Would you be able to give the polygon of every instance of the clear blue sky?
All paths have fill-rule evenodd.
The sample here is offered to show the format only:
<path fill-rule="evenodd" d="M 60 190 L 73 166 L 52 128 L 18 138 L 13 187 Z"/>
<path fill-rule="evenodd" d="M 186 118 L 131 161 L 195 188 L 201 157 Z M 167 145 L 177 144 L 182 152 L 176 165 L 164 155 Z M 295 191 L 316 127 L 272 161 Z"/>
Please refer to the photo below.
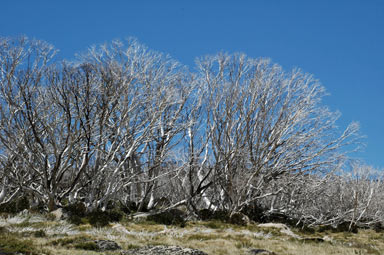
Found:
<path fill-rule="evenodd" d="M 367 145 L 366 150 L 357 155 L 367 163 L 380 168 L 384 167 L 384 30 L 384 1 L 380 0 L 359 1 L 349 0 L 342 1 L 308 0 L 275 1 L 271 0 L 248 1 L 202 0 L 125 1 L 73 0 L 58 1 L 50 0 L 1 0 L 0 5 L 0 36 L 25 35 L 50 42 L 60 50 L 60 56 L 64 58 L 72 58 L 75 53 L 83 51 L 89 46 L 131 36 L 136 37 L 143 43 L 153 49 L 168 53 L 183 63 L 193 67 L 195 57 L 220 51 L 232 52 L 241 51 L 252 57 L 268 57 L 286 69 L 297 67 L 312 74 L 321 81 L 331 95 L 324 100 L 332 110 L 340 110 L 343 114 L 338 126 L 345 128 L 350 121 L 359 121 L 361 125 L 361 132 L 368 137 L 364 141 Z"/>

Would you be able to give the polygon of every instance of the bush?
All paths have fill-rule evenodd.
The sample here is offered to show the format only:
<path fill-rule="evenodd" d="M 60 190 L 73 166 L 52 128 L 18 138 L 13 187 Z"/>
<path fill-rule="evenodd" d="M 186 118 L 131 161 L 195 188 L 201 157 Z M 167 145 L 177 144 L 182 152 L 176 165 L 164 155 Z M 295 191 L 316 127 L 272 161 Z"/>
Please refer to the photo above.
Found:
<path fill-rule="evenodd" d="M 229 223 L 237 225 L 245 226 L 249 224 L 250 222 L 249 217 L 243 214 L 244 213 L 237 212 L 232 214 L 229 219 Z"/>
<path fill-rule="evenodd" d="M 181 211 L 176 209 L 172 209 L 167 211 L 152 215 L 148 217 L 148 218 L 149 221 L 153 221 L 159 224 L 170 225 L 179 225 L 182 227 L 184 227 L 186 222 L 185 221 L 186 215 Z"/>
<path fill-rule="evenodd" d="M 90 213 L 87 217 L 89 220 L 89 222 L 92 226 L 97 227 L 103 227 L 109 224 L 110 220 L 110 216 L 109 216 L 108 212 L 104 212 L 100 210 L 96 210 L 96 211 Z"/>
<path fill-rule="evenodd" d="M 107 210 L 108 217 L 111 222 L 117 222 L 121 221 L 124 215 L 124 213 L 118 209 Z"/>
<path fill-rule="evenodd" d="M 351 222 L 346 221 L 339 224 L 338 224 L 334 232 L 347 232 L 358 233 L 358 229 L 357 225 L 353 223 L 351 225 Z"/>
<path fill-rule="evenodd" d="M 38 230 L 34 232 L 33 231 L 33 236 L 39 238 L 47 237 L 46 236 L 46 234 L 44 230 Z"/>
<path fill-rule="evenodd" d="M 81 217 L 76 215 L 73 215 L 68 218 L 68 222 L 75 225 L 80 225 L 84 223 L 83 217 L 82 219 Z"/>
<path fill-rule="evenodd" d="M 70 204 L 64 207 L 63 210 L 64 212 L 68 214 L 68 221 L 73 224 L 78 225 L 82 224 L 84 223 L 82 218 L 86 216 L 86 208 L 83 202 L 76 202 L 76 203 Z"/>
<path fill-rule="evenodd" d="M 64 207 L 64 211 L 68 213 L 70 217 L 73 216 L 85 217 L 86 215 L 86 208 L 84 204 L 85 203 L 79 202 L 75 202 L 77 203 L 70 204 Z"/>
<path fill-rule="evenodd" d="M 28 198 L 25 196 L 18 198 L 5 204 L 0 205 L 0 212 L 5 213 L 15 214 L 20 212 L 26 209 L 28 209 L 30 208 L 30 204 Z"/>
<path fill-rule="evenodd" d="M 381 222 L 376 222 L 373 226 L 373 230 L 378 233 L 382 232 L 384 229 L 384 228 Z"/>
<path fill-rule="evenodd" d="M 79 249 L 88 250 L 92 250 L 96 251 L 100 249 L 99 248 L 97 245 L 94 241 L 84 241 L 86 242 L 81 242 L 74 245 L 74 248 Z"/>
<path fill-rule="evenodd" d="M 264 213 L 269 210 L 257 205 L 258 204 L 253 204 L 248 206 L 247 206 L 242 209 L 241 212 L 242 213 L 248 216 L 250 220 L 257 222 L 264 223 L 266 223 L 264 217 Z"/>
<path fill-rule="evenodd" d="M 199 211 L 198 214 L 198 215 L 200 219 L 205 221 L 206 220 L 210 220 L 212 219 L 213 211 L 212 211 L 208 209 L 203 209 Z"/>
<path fill-rule="evenodd" d="M 1 254 L 20 254 L 37 255 L 42 253 L 37 250 L 37 249 L 33 242 L 29 240 L 22 240 L 19 238 L 7 235 L 3 235 L 0 239 L 0 248 Z"/>
<path fill-rule="evenodd" d="M 199 215 L 200 219 L 205 220 L 217 220 L 223 222 L 229 222 L 230 220 L 230 216 L 228 212 L 223 210 L 212 211 L 212 210 L 207 209 L 203 209 L 199 211 Z"/>

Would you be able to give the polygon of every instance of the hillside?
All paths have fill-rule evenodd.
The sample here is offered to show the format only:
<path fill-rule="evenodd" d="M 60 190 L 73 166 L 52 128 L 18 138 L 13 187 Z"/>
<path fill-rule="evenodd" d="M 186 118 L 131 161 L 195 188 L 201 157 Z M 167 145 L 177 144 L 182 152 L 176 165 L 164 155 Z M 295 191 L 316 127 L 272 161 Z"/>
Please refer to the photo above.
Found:
<path fill-rule="evenodd" d="M 273 227 L 252 223 L 246 226 L 241 226 L 214 221 L 204 221 L 188 222 L 184 227 L 176 226 L 167 226 L 148 221 L 135 222 L 128 219 L 124 219 L 118 223 L 111 223 L 103 227 L 94 227 L 87 223 L 76 225 L 71 224 L 64 220 L 56 220 L 52 214 L 44 215 L 25 213 L 15 215 L 3 215 L 0 219 L 1 232 L 0 245 L 0 254 L 37 254 L 62 255 L 66 254 L 77 255 L 87 255 L 106 254 L 110 255 L 125 254 L 195 254 L 222 255 L 237 254 L 241 255 L 254 254 L 298 255 L 311 254 L 323 255 L 328 254 L 384 254 L 384 233 L 366 229 L 362 229 L 356 234 L 348 232 L 318 231 L 311 233 L 289 228 L 282 224 L 277 224 Z M 122 248 L 109 251 L 97 250 L 101 248 L 97 244 L 100 240 L 109 241 L 102 244 L 106 247 L 119 248 L 114 246 L 116 244 Z M 160 253 L 165 250 L 174 251 L 169 253 Z M 164 250 L 164 246 L 178 246 L 168 248 Z M 262 254 L 261 250 L 270 251 Z M 182 249 L 176 247 L 190 248 L 192 249 Z M 150 246 L 153 248 L 144 248 Z"/>

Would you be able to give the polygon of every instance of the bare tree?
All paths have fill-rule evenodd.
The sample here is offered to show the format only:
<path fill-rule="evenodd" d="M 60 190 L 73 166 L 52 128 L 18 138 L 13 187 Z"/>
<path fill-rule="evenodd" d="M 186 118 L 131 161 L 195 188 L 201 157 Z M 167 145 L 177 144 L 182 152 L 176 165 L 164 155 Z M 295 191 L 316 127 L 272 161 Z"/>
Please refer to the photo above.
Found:
<path fill-rule="evenodd" d="M 326 171 L 343 159 L 344 155 L 339 149 L 349 143 L 358 130 L 358 125 L 354 122 L 339 136 L 334 131 L 338 114 L 333 113 L 319 103 L 324 94 L 324 88 L 309 75 L 301 73 L 298 69 L 289 73 L 283 72 L 280 66 L 271 64 L 268 60 L 262 59 L 256 60 L 247 58 L 243 55 L 231 55 L 221 54 L 216 56 L 203 58 L 198 62 L 201 77 L 206 83 L 207 117 L 207 128 L 213 130 L 210 140 L 217 184 L 217 190 L 220 196 L 219 201 L 224 208 L 232 212 L 241 210 L 245 206 L 260 198 L 277 194 L 282 191 L 283 187 L 265 193 L 266 188 L 275 180 L 284 175 L 311 173 L 319 171 Z"/>
<path fill-rule="evenodd" d="M 195 74 L 169 56 L 149 50 L 135 40 L 129 39 L 125 44 L 119 41 L 98 47 L 92 47 L 74 63 L 66 62 L 49 64 L 55 53 L 53 47 L 44 42 L 21 37 L 17 39 L 0 38 L 0 204 L 7 203 L 22 195 L 44 203 L 50 211 L 67 202 L 83 201 L 89 210 L 105 209 L 110 201 L 136 202 L 140 210 L 156 208 L 156 202 L 167 196 L 165 210 L 185 204 L 191 214 L 198 215 L 200 209 L 225 210 L 232 214 L 254 204 L 264 208 L 266 214 L 282 213 L 308 224 L 338 224 L 346 220 L 352 225 L 369 225 L 383 221 L 383 178 L 375 169 L 359 164 L 353 165 L 350 171 L 342 171 L 349 148 L 355 148 L 359 124 L 353 123 L 340 133 L 335 124 L 339 116 L 320 103 L 326 91 L 313 77 L 298 70 L 286 72 L 266 59 L 252 59 L 240 54 L 231 55 L 221 54 L 200 58 Z"/>
<path fill-rule="evenodd" d="M 54 110 L 44 99 L 46 94 L 44 85 L 46 81 L 45 74 L 48 62 L 54 55 L 53 47 L 44 42 L 35 40 L 30 41 L 24 37 L 14 40 L 5 37 L 0 40 L 0 75 L 1 119 L 0 140 L 2 147 L 2 158 L 4 183 L 14 192 L 9 196 L 10 200 L 17 192 L 32 193 L 50 205 L 54 205 L 55 181 L 55 175 L 58 165 L 55 148 L 55 138 L 52 137 L 55 127 L 51 127 L 49 122 L 56 122 L 52 114 Z"/>

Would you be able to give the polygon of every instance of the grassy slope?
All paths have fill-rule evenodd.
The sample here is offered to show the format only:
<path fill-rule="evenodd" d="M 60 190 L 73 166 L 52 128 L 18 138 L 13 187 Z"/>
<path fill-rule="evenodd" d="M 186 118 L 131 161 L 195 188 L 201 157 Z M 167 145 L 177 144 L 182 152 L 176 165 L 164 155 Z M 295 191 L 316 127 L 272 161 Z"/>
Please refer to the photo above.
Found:
<path fill-rule="evenodd" d="M 211 255 L 247 254 L 248 248 L 259 248 L 273 251 L 279 255 L 300 255 L 315 254 L 319 255 L 338 254 L 350 255 L 361 254 L 384 254 L 384 233 L 377 233 L 371 230 L 360 230 L 358 234 L 346 233 L 334 233 L 330 232 L 307 234 L 294 230 L 295 233 L 303 237 L 323 237 L 327 235 L 332 241 L 320 243 L 298 240 L 281 233 L 276 229 L 267 229 L 252 225 L 244 227 L 216 222 L 191 222 L 184 227 L 158 225 L 151 222 L 134 223 L 129 221 L 125 221 L 102 228 L 94 228 L 87 224 L 75 226 L 63 221 L 56 221 L 48 220 L 40 215 L 31 215 L 27 216 L 16 216 L 5 218 L 0 218 L 0 247 L 4 247 L 12 251 L 12 247 L 24 253 L 37 254 L 69 254 L 73 255 L 88 254 L 102 254 L 95 251 L 81 249 L 81 247 L 92 249 L 86 245 L 91 240 L 106 239 L 115 241 L 125 249 L 135 248 L 140 246 L 164 244 L 200 249 Z M 104 252 L 103 254 L 120 254 L 119 250 L 112 252 Z"/>

